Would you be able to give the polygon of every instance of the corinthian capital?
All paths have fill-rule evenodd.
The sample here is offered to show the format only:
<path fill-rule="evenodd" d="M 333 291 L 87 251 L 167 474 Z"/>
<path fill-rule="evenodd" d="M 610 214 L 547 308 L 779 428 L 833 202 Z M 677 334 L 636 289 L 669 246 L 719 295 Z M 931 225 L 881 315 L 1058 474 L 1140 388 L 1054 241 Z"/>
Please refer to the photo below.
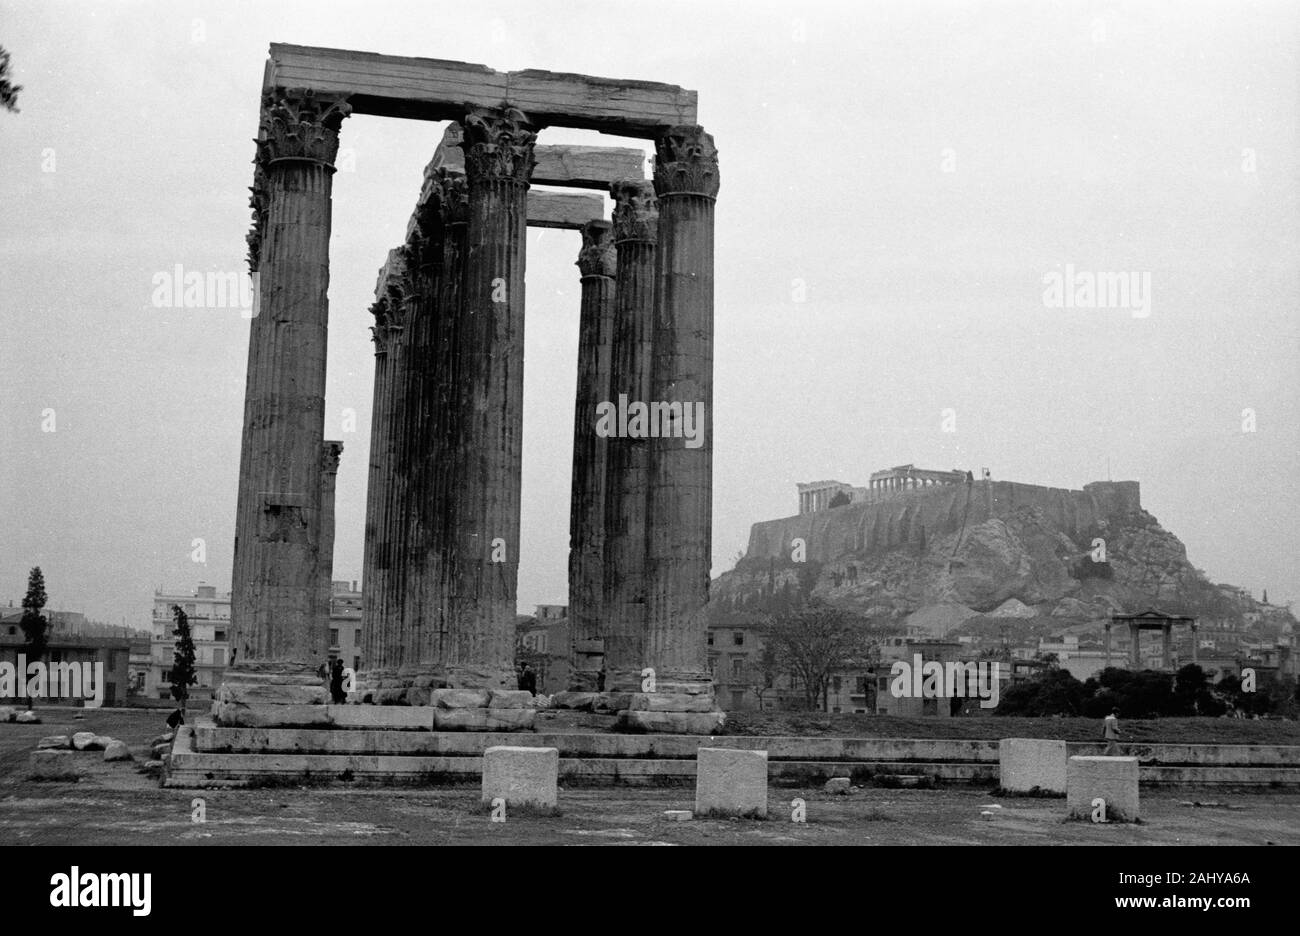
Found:
<path fill-rule="evenodd" d="M 337 474 L 344 445 L 342 441 L 325 440 L 322 444 L 322 462 L 321 467 L 323 473 Z"/>
<path fill-rule="evenodd" d="M 332 167 L 338 150 L 338 134 L 343 118 L 350 114 L 351 108 L 345 97 L 317 94 L 310 90 L 279 93 L 264 96 L 262 111 L 261 139 L 262 155 L 268 166 L 280 160 L 305 160 Z"/>
<path fill-rule="evenodd" d="M 659 196 L 688 194 L 716 198 L 720 184 L 718 156 L 712 136 L 697 125 L 673 127 L 656 141 L 656 156 L 654 162 L 654 186 Z"/>
<path fill-rule="evenodd" d="M 463 123 L 463 147 L 466 173 L 470 181 L 510 181 L 525 185 L 529 182 L 535 163 L 534 146 L 537 136 L 531 129 L 527 118 L 518 108 L 470 108 Z"/>
<path fill-rule="evenodd" d="M 581 230 L 583 245 L 579 253 L 577 263 L 582 277 L 595 276 L 613 277 L 616 272 L 616 252 L 611 234 L 611 223 L 603 220 L 594 220 L 585 224 Z"/>
<path fill-rule="evenodd" d="M 631 241 L 657 242 L 658 207 L 654 185 L 649 181 L 633 179 L 611 183 L 611 195 L 615 205 L 612 212 L 613 239 L 615 243 Z"/>

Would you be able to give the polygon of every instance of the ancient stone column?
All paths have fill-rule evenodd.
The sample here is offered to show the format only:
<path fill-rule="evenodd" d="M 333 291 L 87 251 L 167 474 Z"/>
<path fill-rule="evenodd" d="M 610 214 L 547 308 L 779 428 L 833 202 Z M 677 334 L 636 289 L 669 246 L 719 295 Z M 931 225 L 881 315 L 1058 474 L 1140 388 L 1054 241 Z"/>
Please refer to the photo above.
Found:
<path fill-rule="evenodd" d="M 649 440 L 618 431 L 607 439 L 607 476 L 605 542 L 605 615 L 603 642 L 606 692 L 638 692 L 644 665 L 646 526 L 649 477 Z M 650 399 L 658 212 L 653 185 L 648 181 L 632 180 L 612 184 L 612 232 L 617 254 L 614 317 L 612 334 L 610 400 L 622 409 L 634 402 Z"/>
<path fill-rule="evenodd" d="M 367 537 L 366 560 L 371 569 L 363 583 L 363 652 L 365 672 L 357 684 L 363 699 L 384 680 L 394 677 L 399 664 L 402 603 L 400 599 L 404 572 L 402 559 L 406 511 L 405 473 L 401 465 L 405 435 L 406 336 L 412 290 L 406 252 L 395 248 L 381 270 L 376 289 L 374 334 L 377 346 L 375 392 L 372 427 L 370 479 L 367 502 Z"/>
<path fill-rule="evenodd" d="M 326 441 L 321 447 L 320 544 L 318 560 L 318 613 L 324 621 L 328 636 L 332 590 L 333 555 L 335 536 L 335 499 L 337 476 L 343 445 L 341 441 Z"/>
<path fill-rule="evenodd" d="M 327 629 L 317 613 L 320 540 L 321 448 L 323 441 L 331 189 L 340 124 L 350 110 L 345 100 L 301 92 L 265 99 L 257 156 L 265 186 L 258 253 L 260 303 L 250 331 L 250 371 L 246 385 L 245 425 L 237 510 L 231 629 L 232 665 L 226 673 L 222 699 L 238 702 L 253 696 L 225 691 L 236 685 L 262 684 L 254 694 L 259 702 L 324 702 L 325 691 L 314 673 L 326 651 Z"/>
<path fill-rule="evenodd" d="M 718 160 L 712 137 L 699 126 L 674 127 L 656 142 L 654 180 L 659 212 L 651 402 L 669 405 L 669 414 L 650 443 L 646 665 L 655 669 L 659 692 L 713 692 L 707 665 L 705 616 L 711 561 L 711 512 L 713 388 L 713 288 L 714 206 L 719 188 Z"/>
<path fill-rule="evenodd" d="M 454 687 L 513 687 L 517 575 L 519 544 L 524 327 L 524 277 L 526 234 L 526 197 L 534 161 L 535 134 L 518 109 L 472 109 L 463 121 L 465 162 L 469 198 L 463 300 L 457 336 L 459 425 L 452 470 L 454 504 L 445 558 L 448 563 L 448 610 L 443 645 L 447 681 Z"/>
<path fill-rule="evenodd" d="M 432 674 L 439 668 L 438 639 L 442 590 L 440 528 L 434 471 L 441 457 L 438 447 L 441 412 L 439 357 L 441 282 L 444 258 L 443 187 L 436 171 L 428 172 L 415 215 L 409 227 L 404 250 L 411 275 L 412 298 L 406 335 L 402 395 L 404 416 L 402 456 L 399 461 L 406 504 L 398 520 L 404 527 L 401 549 L 402 586 L 399 597 L 398 653 L 392 659 L 398 668 L 397 689 L 403 694 L 399 701 L 427 704 Z"/>
<path fill-rule="evenodd" d="M 611 363 L 616 254 L 609 221 L 590 221 L 581 231 L 583 244 L 577 262 L 580 271 L 581 292 L 570 515 L 569 594 L 569 620 L 572 654 L 569 688 L 585 691 L 596 691 L 604 652 L 600 639 L 604 621 L 604 537 L 608 439 L 597 432 L 596 407 L 611 400 Z"/>
<path fill-rule="evenodd" d="M 380 296 L 371 308 L 376 323 L 371 329 L 375 350 L 375 360 L 363 556 L 362 591 L 363 622 L 362 629 L 363 665 L 368 674 L 383 655 L 383 642 L 386 632 L 380 598 L 384 590 L 377 560 L 380 538 L 379 519 L 386 496 L 384 490 L 388 474 L 386 435 L 389 429 L 390 381 L 388 375 L 388 352 L 392 339 L 386 298 Z"/>

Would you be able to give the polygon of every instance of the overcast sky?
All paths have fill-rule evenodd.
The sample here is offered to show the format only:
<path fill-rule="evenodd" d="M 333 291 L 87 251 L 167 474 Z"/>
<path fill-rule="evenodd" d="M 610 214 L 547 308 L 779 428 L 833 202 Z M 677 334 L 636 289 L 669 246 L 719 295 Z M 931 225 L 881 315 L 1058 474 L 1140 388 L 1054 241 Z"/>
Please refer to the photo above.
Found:
<path fill-rule="evenodd" d="M 1210 575 L 1283 601 L 1300 597 L 1297 139 L 1299 16 L 1290 3 L 639 3 L 0 3 L 0 43 L 11 52 L 22 113 L 0 115 L 0 599 L 20 602 L 31 565 L 43 567 L 52 607 L 146 627 L 154 588 L 229 587 L 249 323 L 237 308 L 156 308 L 156 273 L 242 270 L 262 68 L 272 41 L 667 82 L 698 90 L 700 122 L 716 137 L 723 180 L 717 205 L 714 574 L 730 568 L 753 522 L 796 512 L 795 482 L 831 478 L 862 485 L 873 470 L 899 464 L 992 471 L 995 478 L 1074 488 L 1109 476 L 1141 481 L 1143 504 L 1186 543 L 1191 561 Z M 344 122 L 341 145 L 351 162 L 335 176 L 326 438 L 343 439 L 334 577 L 360 579 L 373 364 L 368 308 L 385 251 L 399 243 L 442 125 L 356 116 Z M 579 287 L 574 232 L 529 232 L 520 609 L 564 600 Z M 1150 274 L 1148 309 L 1050 307 L 1044 276 L 1075 272 Z M 547 129 L 540 142 L 629 142 L 596 134 Z M 206 562 L 193 562 L 194 540 L 204 540 Z"/>

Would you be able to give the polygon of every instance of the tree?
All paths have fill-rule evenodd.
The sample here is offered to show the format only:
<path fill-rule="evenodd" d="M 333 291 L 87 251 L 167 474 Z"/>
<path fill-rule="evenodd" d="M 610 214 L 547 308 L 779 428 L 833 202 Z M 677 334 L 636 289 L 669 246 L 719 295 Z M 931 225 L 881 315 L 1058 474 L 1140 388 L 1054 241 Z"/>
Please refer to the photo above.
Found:
<path fill-rule="evenodd" d="M 12 85 L 10 79 L 10 55 L 4 48 L 0 46 L 0 106 L 16 114 L 19 110 L 16 105 L 18 92 L 24 89 L 22 85 Z"/>
<path fill-rule="evenodd" d="M 24 633 L 27 653 L 39 659 L 45 654 L 48 644 L 48 619 L 41 613 L 48 600 L 42 571 L 38 565 L 30 570 L 27 591 L 22 603 L 23 610 L 20 625 Z M 17 676 L 26 685 L 26 673 Z M 27 708 L 31 708 L 31 699 L 26 697 Z"/>
<path fill-rule="evenodd" d="M 749 688 L 755 695 L 758 701 L 759 711 L 764 711 L 764 694 L 775 688 L 775 683 L 781 672 L 780 665 L 775 651 L 770 643 L 765 642 L 763 649 L 757 657 L 751 659 L 744 669 L 744 679 Z"/>
<path fill-rule="evenodd" d="M 42 571 L 39 566 L 30 570 L 27 592 L 22 602 L 23 614 L 20 623 L 25 636 L 27 648 L 31 654 L 38 657 L 44 654 L 48 643 L 48 619 L 41 613 L 48 600 Z"/>
<path fill-rule="evenodd" d="M 180 709 L 184 714 L 189 693 L 189 687 L 197 682 L 195 649 L 187 616 L 179 605 L 173 605 L 173 615 L 175 623 L 174 634 L 177 638 L 171 675 L 171 696 L 180 703 Z"/>
<path fill-rule="evenodd" d="M 820 601 L 813 601 L 801 609 L 767 618 L 761 627 L 766 646 L 771 648 L 777 665 L 800 683 L 808 707 L 816 711 L 825 699 L 833 673 L 871 655 L 873 642 L 865 628 L 865 620 L 849 612 L 834 608 Z"/>

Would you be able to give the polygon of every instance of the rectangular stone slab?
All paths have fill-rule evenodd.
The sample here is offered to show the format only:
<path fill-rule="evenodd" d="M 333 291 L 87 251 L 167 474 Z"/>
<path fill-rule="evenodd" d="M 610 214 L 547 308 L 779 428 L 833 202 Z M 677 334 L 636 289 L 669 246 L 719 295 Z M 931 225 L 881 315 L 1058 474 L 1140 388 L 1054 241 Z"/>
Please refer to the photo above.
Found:
<path fill-rule="evenodd" d="M 1003 790 L 1010 792 L 1029 792 L 1036 789 L 1046 792 L 1065 794 L 1066 790 L 1066 772 L 1067 748 L 1065 740 L 1026 739 L 1015 738 L 1001 740 L 999 745 L 1000 785 Z"/>
<path fill-rule="evenodd" d="M 537 145 L 534 149 L 536 163 L 530 178 L 531 186 L 556 186 L 593 189 L 608 193 L 611 183 L 623 180 L 644 178 L 645 154 L 639 149 L 572 145 Z M 453 124 L 446 131 L 429 166 L 431 170 L 442 169 L 464 173 L 464 155 L 460 143 L 463 135 L 458 126 Z"/>
<path fill-rule="evenodd" d="M 349 95 L 353 113 L 430 120 L 460 120 L 467 105 L 487 107 L 512 106 L 521 109 L 536 126 L 554 125 L 596 130 L 629 137 L 652 139 L 671 126 L 696 123 L 697 93 L 673 85 L 534 70 L 500 73 L 484 66 L 460 62 L 273 43 L 264 74 L 264 91 L 304 88 L 320 93 Z"/>
<path fill-rule="evenodd" d="M 1104 800 L 1106 822 L 1135 822 L 1139 817 L 1139 763 L 1137 757 L 1073 756 L 1067 760 L 1067 805 L 1070 818 L 1087 820 L 1092 817 L 1095 799 Z"/>
<path fill-rule="evenodd" d="M 482 802 L 489 805 L 497 798 L 504 799 L 507 807 L 506 820 L 509 821 L 509 807 L 520 805 L 553 809 L 557 807 L 557 784 L 559 768 L 558 749 L 550 747 L 492 746 L 485 750 L 482 761 Z"/>
<path fill-rule="evenodd" d="M 695 815 L 699 818 L 711 816 L 734 816 L 766 819 L 768 767 L 766 751 L 757 751 L 700 747 L 697 752 Z"/>
<path fill-rule="evenodd" d="M 598 195 L 542 193 L 529 191 L 527 195 L 527 223 L 529 227 L 577 230 L 590 221 L 603 219 L 604 214 L 604 199 Z"/>

